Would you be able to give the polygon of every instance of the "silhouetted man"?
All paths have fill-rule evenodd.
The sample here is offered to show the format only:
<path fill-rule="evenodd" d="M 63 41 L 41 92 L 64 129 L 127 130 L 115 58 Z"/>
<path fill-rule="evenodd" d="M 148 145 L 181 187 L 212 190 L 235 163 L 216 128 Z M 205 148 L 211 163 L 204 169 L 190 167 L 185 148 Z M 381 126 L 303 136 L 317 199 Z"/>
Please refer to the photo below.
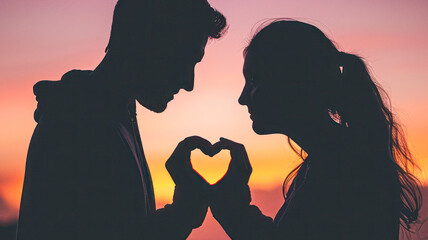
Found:
<path fill-rule="evenodd" d="M 176 184 L 173 203 L 162 209 L 156 210 L 150 173 L 144 156 L 136 119 L 135 100 L 145 107 L 155 112 L 162 112 L 180 89 L 192 91 L 194 82 L 194 67 L 203 57 L 206 44 L 209 38 L 219 38 L 226 27 L 225 17 L 215 10 L 204 0 L 119 0 L 115 8 L 111 35 L 104 59 L 94 71 L 73 70 L 65 74 L 60 81 L 40 81 L 34 87 L 34 92 L 37 97 L 38 105 L 34 117 L 38 124 L 35 130 L 29 147 L 18 228 L 18 239 L 127 239 L 185 239 L 193 229 L 201 225 L 207 210 L 207 193 L 198 188 L 197 184 Z M 189 152 L 198 144 L 194 137 L 181 143 L 182 148 Z"/>

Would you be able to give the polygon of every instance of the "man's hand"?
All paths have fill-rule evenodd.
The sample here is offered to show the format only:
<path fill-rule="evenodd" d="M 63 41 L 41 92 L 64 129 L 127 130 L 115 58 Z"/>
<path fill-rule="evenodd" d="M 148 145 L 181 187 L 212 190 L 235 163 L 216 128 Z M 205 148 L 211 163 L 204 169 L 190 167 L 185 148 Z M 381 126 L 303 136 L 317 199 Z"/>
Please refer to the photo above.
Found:
<path fill-rule="evenodd" d="M 193 136 L 187 138 L 180 142 L 171 156 L 166 163 L 166 167 L 176 185 L 173 201 L 173 205 L 183 217 L 183 221 L 187 222 L 192 228 L 196 228 L 200 226 L 205 218 L 209 203 L 210 197 L 210 184 L 192 168 L 190 156 L 192 150 L 199 149 L 208 156 L 213 156 L 221 150 L 215 150 L 210 142 L 198 136 Z"/>
<path fill-rule="evenodd" d="M 174 182 L 178 186 L 190 186 L 198 188 L 206 188 L 211 185 L 198 173 L 194 170 L 191 164 L 190 156 L 192 151 L 196 149 L 200 149 L 203 153 L 209 156 L 213 156 L 222 149 L 214 149 L 213 145 L 207 140 L 198 136 L 192 136 L 187 138 L 180 142 L 166 163 L 166 167 Z"/>

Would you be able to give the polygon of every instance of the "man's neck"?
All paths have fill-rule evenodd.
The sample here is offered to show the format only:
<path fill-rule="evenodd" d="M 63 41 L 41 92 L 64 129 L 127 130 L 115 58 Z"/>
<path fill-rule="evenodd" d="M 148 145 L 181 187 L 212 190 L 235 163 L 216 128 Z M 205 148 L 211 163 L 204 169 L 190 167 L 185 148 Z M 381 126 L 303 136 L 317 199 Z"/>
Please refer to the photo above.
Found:
<path fill-rule="evenodd" d="M 98 66 L 94 69 L 93 74 L 93 80 L 98 84 L 103 86 L 102 89 L 106 89 L 107 93 L 105 94 L 110 94 L 114 98 L 118 98 L 118 102 L 124 99 L 124 101 L 130 102 L 136 99 L 132 98 L 129 88 L 126 85 L 124 80 L 128 77 L 126 72 L 123 69 L 123 63 L 109 53 L 108 52 Z"/>

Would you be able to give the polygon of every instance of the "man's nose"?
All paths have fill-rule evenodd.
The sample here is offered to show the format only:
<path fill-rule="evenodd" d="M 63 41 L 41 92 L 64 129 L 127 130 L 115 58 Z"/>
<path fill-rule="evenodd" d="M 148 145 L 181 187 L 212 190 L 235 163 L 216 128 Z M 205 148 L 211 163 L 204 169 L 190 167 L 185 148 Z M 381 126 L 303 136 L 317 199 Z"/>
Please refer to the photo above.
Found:
<path fill-rule="evenodd" d="M 195 76 L 194 72 L 194 68 L 193 68 L 185 74 L 183 81 L 183 89 L 189 92 L 193 90 L 194 88 L 194 76 Z"/>

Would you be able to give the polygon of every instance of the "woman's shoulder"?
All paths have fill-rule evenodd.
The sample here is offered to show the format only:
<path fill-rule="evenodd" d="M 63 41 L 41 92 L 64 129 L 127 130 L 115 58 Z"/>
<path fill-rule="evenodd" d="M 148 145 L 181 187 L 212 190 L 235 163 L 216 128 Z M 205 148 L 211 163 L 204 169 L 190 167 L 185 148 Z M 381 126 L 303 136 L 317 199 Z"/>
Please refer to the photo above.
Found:
<path fill-rule="evenodd" d="M 318 181 L 339 182 L 337 183 L 352 185 L 370 185 L 373 187 L 379 187 L 383 185 L 388 185 L 395 186 L 395 182 L 396 176 L 392 160 L 389 156 L 386 151 L 382 151 L 350 137 L 342 137 L 326 148 L 310 157 L 310 174 Z"/>

